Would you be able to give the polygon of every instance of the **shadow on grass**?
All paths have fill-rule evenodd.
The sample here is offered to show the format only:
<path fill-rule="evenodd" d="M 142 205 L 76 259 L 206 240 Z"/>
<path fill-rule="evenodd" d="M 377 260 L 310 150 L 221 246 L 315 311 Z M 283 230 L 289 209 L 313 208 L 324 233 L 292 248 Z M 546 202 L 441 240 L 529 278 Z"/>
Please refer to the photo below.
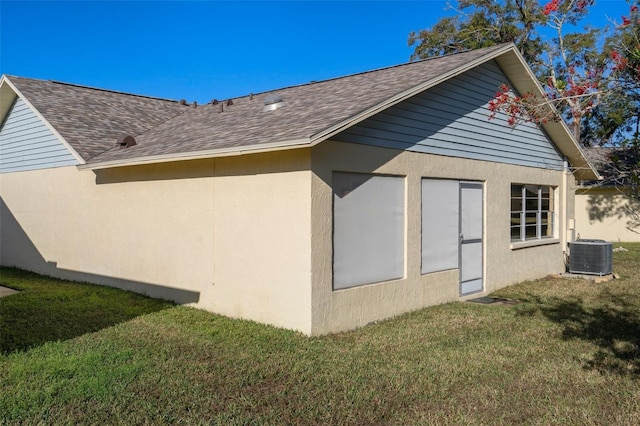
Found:
<path fill-rule="evenodd" d="M 12 268 L 2 268 L 0 285 L 16 289 L 20 292 L 0 299 L 0 354 L 6 354 L 16 351 L 27 350 L 51 341 L 66 340 L 130 320 L 138 316 L 154 312 L 174 306 L 171 302 L 151 298 L 131 292 L 103 286 L 59 280 Z"/>
<path fill-rule="evenodd" d="M 628 294 L 622 295 L 616 295 L 606 290 L 599 294 L 599 299 L 597 305 L 587 303 L 579 297 L 565 298 L 542 298 L 533 294 L 521 300 L 529 303 L 519 311 L 524 315 L 539 312 L 552 321 L 563 326 L 563 339 L 581 339 L 596 344 L 599 348 L 593 356 L 591 360 L 586 363 L 585 368 L 599 371 L 640 377 L 640 297 Z"/>

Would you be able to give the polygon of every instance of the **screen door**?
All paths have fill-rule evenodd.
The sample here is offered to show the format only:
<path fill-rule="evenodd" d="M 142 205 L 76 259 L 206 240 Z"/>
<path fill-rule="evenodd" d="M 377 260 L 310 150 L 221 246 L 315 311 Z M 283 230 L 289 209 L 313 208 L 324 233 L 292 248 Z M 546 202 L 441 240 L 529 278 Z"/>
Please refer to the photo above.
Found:
<path fill-rule="evenodd" d="M 465 295 L 482 291 L 483 289 L 483 184 L 474 182 L 460 182 L 460 294 Z"/>

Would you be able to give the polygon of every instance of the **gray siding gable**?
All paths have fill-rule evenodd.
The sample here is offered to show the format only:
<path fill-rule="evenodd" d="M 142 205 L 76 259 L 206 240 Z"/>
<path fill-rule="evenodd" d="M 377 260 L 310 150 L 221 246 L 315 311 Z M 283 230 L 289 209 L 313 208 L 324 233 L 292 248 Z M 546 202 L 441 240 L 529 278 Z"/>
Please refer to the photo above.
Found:
<path fill-rule="evenodd" d="M 0 173 L 4 173 L 76 165 L 78 161 L 65 145 L 19 96 L 17 97 L 0 128 Z"/>
<path fill-rule="evenodd" d="M 492 60 L 438 85 L 371 117 L 335 136 L 335 140 L 417 152 L 557 170 L 563 170 L 563 158 L 555 146 L 543 131 L 534 123 L 524 123 L 513 127 L 508 125 L 506 114 L 498 114 L 494 119 L 489 120 L 488 102 L 493 99 L 500 85 L 509 81 L 496 62 Z"/>

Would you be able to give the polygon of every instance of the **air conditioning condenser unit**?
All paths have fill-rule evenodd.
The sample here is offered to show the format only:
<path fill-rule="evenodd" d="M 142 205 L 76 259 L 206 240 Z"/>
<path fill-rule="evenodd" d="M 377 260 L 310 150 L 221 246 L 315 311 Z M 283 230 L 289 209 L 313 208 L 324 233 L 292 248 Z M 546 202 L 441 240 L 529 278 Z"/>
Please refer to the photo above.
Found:
<path fill-rule="evenodd" d="M 581 274 L 607 275 L 612 273 L 612 260 L 613 256 L 612 243 L 602 240 L 578 240 L 570 243 L 570 251 L 569 272 Z"/>

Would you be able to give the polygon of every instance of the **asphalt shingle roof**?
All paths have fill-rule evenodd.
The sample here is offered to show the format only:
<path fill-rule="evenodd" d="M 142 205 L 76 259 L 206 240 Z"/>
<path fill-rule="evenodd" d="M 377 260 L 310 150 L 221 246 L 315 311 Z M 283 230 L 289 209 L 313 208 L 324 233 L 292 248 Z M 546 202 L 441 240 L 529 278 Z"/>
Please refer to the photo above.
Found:
<path fill-rule="evenodd" d="M 223 113 L 219 105 L 205 104 L 195 108 L 172 101 L 54 82 L 17 77 L 9 77 L 15 86 L 67 141 L 87 163 L 116 162 L 155 156 L 244 147 L 258 148 L 262 145 L 297 140 L 305 140 L 370 108 L 394 96 L 465 65 L 504 46 L 487 48 L 410 63 L 328 80 L 280 89 L 256 95 L 235 98 L 232 105 L 222 102 Z M 286 105 L 274 111 L 263 112 L 264 98 L 271 92 L 282 96 Z M 115 146 L 117 139 L 124 134 L 134 135 L 137 145 L 124 149 Z"/>
<path fill-rule="evenodd" d="M 189 110 L 187 106 L 181 105 L 177 102 L 73 85 L 64 83 L 10 76 L 10 80 L 25 97 L 65 139 L 86 162 L 112 148 L 120 136 L 124 134 L 139 135 Z"/>

